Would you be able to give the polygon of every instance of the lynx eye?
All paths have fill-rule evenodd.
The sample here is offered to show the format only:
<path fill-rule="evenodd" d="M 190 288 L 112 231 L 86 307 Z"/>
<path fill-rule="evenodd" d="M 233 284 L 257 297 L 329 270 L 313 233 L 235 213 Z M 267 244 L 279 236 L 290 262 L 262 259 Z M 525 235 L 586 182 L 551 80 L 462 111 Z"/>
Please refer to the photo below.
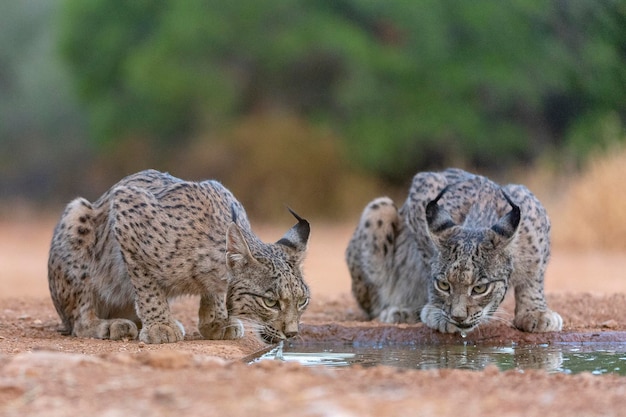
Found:
<path fill-rule="evenodd" d="M 309 302 L 309 298 L 304 298 L 300 300 L 299 300 L 297 305 L 298 309 L 303 309 L 307 306 Z"/>
<path fill-rule="evenodd" d="M 266 307 L 274 309 L 277 309 L 279 306 L 278 300 L 271 298 L 263 297 L 263 302 Z"/>
<path fill-rule="evenodd" d="M 485 284 L 479 284 L 481 285 L 477 285 L 472 288 L 472 295 L 482 295 L 486 293 L 489 288 L 489 285 Z"/>
<path fill-rule="evenodd" d="M 450 290 L 450 285 L 448 282 L 441 280 L 436 280 L 435 283 L 435 287 L 439 290 L 443 292 L 449 292 Z"/>

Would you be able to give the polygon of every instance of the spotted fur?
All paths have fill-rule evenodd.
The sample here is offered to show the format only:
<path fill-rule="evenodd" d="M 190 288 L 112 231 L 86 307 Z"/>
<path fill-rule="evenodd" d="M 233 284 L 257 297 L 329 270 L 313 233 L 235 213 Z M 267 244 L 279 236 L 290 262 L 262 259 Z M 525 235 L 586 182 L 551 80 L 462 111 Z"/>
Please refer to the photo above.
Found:
<path fill-rule="evenodd" d="M 550 255 L 550 223 L 545 209 L 527 188 L 521 185 L 500 186 L 486 178 L 455 169 L 439 172 L 422 172 L 415 176 L 406 201 L 398 211 L 391 198 L 379 197 L 367 205 L 346 251 L 346 257 L 352 279 L 352 290 L 357 301 L 370 318 L 394 323 L 423 321 L 426 325 L 442 332 L 467 332 L 490 319 L 501 303 L 509 287 L 514 287 L 516 306 L 513 324 L 520 330 L 531 332 L 559 331 L 562 327 L 562 318 L 547 307 L 544 292 L 544 274 Z"/>
<path fill-rule="evenodd" d="M 175 342 L 184 339 L 184 328 L 171 316 L 168 299 L 182 295 L 200 295 L 198 330 L 206 339 L 233 339 L 242 337 L 246 322 L 268 343 L 291 337 L 298 333 L 299 320 L 308 303 L 310 291 L 303 279 L 301 268 L 310 231 L 308 222 L 293 213 L 299 222 L 276 243 L 263 243 L 252 232 L 244 208 L 226 188 L 216 181 L 189 182 L 150 169 L 124 178 L 94 203 L 78 198 L 69 203 L 55 229 L 51 245 L 48 267 L 49 286 L 52 299 L 67 333 L 75 336 L 111 339 L 137 338 L 147 343 Z"/>

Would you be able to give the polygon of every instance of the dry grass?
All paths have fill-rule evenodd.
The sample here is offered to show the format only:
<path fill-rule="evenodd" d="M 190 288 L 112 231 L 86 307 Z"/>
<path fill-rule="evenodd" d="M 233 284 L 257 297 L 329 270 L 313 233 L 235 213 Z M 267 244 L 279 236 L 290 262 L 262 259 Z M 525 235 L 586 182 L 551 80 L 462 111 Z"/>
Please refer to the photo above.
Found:
<path fill-rule="evenodd" d="M 339 139 L 329 131 L 308 124 L 300 119 L 271 114 L 261 114 L 247 119 L 218 138 L 197 140 L 182 157 L 185 162 L 177 163 L 178 168 L 174 173 L 185 178 L 218 178 L 240 199 L 253 219 L 267 221 L 279 221 L 291 218 L 286 214 L 285 205 L 289 205 L 304 216 L 331 219 L 349 218 L 351 214 L 361 209 L 367 201 L 378 194 L 379 181 L 354 170 L 343 154 Z"/>
<path fill-rule="evenodd" d="M 569 187 L 560 200 L 552 217 L 554 228 L 553 239 L 556 246 L 575 249 L 626 250 L 626 193 L 624 189 L 624 181 L 626 177 L 626 147 L 620 146 L 605 155 L 597 156 L 591 159 L 586 169 L 576 178 L 571 179 Z"/>

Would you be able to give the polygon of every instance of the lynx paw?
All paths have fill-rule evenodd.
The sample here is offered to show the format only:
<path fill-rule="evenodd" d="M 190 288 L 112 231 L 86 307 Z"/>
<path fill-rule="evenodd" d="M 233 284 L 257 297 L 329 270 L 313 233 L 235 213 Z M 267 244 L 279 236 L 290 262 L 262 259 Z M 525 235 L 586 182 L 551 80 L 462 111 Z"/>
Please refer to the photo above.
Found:
<path fill-rule="evenodd" d="M 523 331 L 530 332 L 544 332 L 561 331 L 563 322 L 561 316 L 557 313 L 551 310 L 547 310 L 545 311 L 527 311 L 515 316 L 514 323 L 515 327 Z"/>
<path fill-rule="evenodd" d="M 442 333 L 455 333 L 460 331 L 458 327 L 450 323 L 445 317 L 441 309 L 437 307 L 432 306 L 431 304 L 426 304 L 423 308 L 420 315 L 420 319 L 425 325 Z"/>
<path fill-rule="evenodd" d="M 140 341 L 152 344 L 171 343 L 183 340 L 184 336 L 184 330 L 179 322 L 174 322 L 170 323 L 154 323 L 144 326 L 141 331 L 139 337 Z"/>
<path fill-rule="evenodd" d="M 238 319 L 231 318 L 227 323 L 218 323 L 214 322 L 200 326 L 199 331 L 205 339 L 216 340 L 234 340 L 243 337 L 244 329 L 242 322 Z"/>
<path fill-rule="evenodd" d="M 109 338 L 112 340 L 119 340 L 126 339 L 133 340 L 137 338 L 138 332 L 137 326 L 132 321 L 124 319 L 116 319 L 110 321 L 109 332 Z"/>
<path fill-rule="evenodd" d="M 225 329 L 224 340 L 230 340 L 239 339 L 243 337 L 244 333 L 244 328 L 242 322 L 238 319 L 230 319 L 228 327 Z"/>
<path fill-rule="evenodd" d="M 416 312 L 411 309 L 406 308 L 394 307 L 389 307 L 382 310 L 378 317 L 381 322 L 390 323 L 415 323 L 419 320 Z"/>
<path fill-rule="evenodd" d="M 138 330 L 135 323 L 126 319 L 120 319 L 104 320 L 98 319 L 96 320 L 76 323 L 73 334 L 78 337 L 92 337 L 102 339 L 120 340 L 125 339 L 136 339 L 138 334 Z"/>

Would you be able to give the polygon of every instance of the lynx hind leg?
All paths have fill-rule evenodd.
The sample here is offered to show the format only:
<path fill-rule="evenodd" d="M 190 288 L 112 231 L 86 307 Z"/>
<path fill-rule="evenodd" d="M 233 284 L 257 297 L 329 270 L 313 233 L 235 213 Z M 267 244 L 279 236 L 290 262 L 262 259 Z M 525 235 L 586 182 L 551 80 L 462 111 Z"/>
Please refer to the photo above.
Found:
<path fill-rule="evenodd" d="M 75 325 L 80 322 L 84 315 L 95 316 L 94 306 L 91 302 L 90 291 L 91 280 L 89 275 L 90 255 L 94 235 L 93 218 L 93 211 L 91 203 L 82 198 L 76 198 L 67 205 L 54 231 L 49 254 L 48 267 L 48 281 L 51 298 L 64 326 L 63 333 L 70 334 L 75 334 Z"/>
<path fill-rule="evenodd" d="M 64 328 L 61 332 L 78 337 L 90 337 L 104 339 L 133 339 L 137 337 L 137 326 L 131 321 L 122 319 L 110 320 L 104 320 L 97 317 L 95 304 L 93 298 L 92 278 L 89 273 L 95 234 L 94 214 L 91 204 L 83 198 L 77 198 L 68 204 L 55 230 L 51 245 L 48 269 L 49 287 L 53 303 L 63 323 Z"/>
<path fill-rule="evenodd" d="M 111 319 L 107 320 L 98 318 L 90 315 L 82 317 L 75 325 L 72 335 L 84 338 L 92 338 L 116 340 L 123 340 L 127 339 L 132 340 L 136 339 L 138 335 L 138 329 L 135 323 L 126 319 Z"/>
<path fill-rule="evenodd" d="M 361 307 L 368 315 L 370 319 L 378 317 L 380 313 L 385 300 L 381 299 L 381 294 L 390 274 L 393 260 L 396 232 L 399 222 L 398 212 L 392 200 L 387 197 L 380 197 L 369 203 L 364 210 L 356 230 L 349 244 L 346 254 L 346 258 L 351 275 L 353 294 Z"/>
<path fill-rule="evenodd" d="M 374 200 L 367 205 L 362 215 L 357 232 L 360 234 L 358 243 L 362 252 L 363 263 L 364 269 L 370 281 L 379 284 L 386 282 L 386 278 L 389 274 L 392 263 L 396 232 L 399 222 L 398 211 L 391 199 L 387 197 L 381 197 Z"/>
<path fill-rule="evenodd" d="M 407 323 L 411 324 L 420 321 L 419 316 L 419 312 L 414 309 L 394 306 L 390 306 L 383 309 L 379 315 L 379 321 L 386 323 Z"/>
<path fill-rule="evenodd" d="M 54 231 L 49 254 L 48 267 L 48 281 L 51 298 L 64 326 L 63 333 L 71 334 L 75 322 L 79 317 L 80 297 L 85 284 L 81 282 L 88 280 L 88 265 L 89 260 L 84 250 L 85 243 L 84 232 L 88 229 L 78 229 L 74 226 L 79 223 L 79 218 L 86 220 L 91 217 L 92 207 L 88 201 L 82 198 L 77 198 L 67 205 Z"/>

